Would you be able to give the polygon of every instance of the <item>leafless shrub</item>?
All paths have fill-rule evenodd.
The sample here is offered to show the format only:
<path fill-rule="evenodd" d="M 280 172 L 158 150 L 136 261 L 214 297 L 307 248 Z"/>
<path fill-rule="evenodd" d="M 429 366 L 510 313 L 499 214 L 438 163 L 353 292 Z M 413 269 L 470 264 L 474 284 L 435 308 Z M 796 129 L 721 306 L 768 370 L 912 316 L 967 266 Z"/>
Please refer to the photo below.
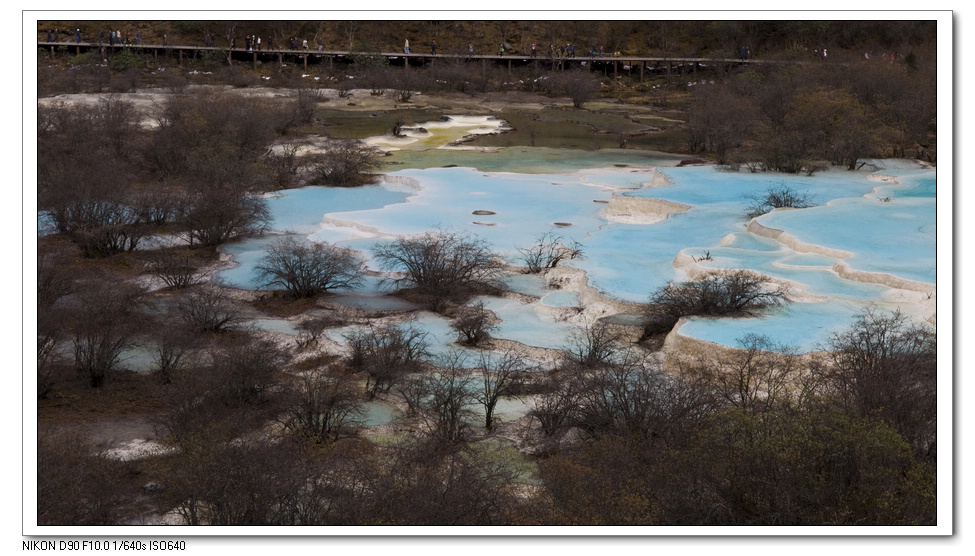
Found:
<path fill-rule="evenodd" d="M 283 110 L 275 129 L 280 135 L 287 135 L 294 127 L 312 122 L 318 104 L 326 100 L 325 90 L 315 87 L 301 87 L 296 89 L 289 100 L 287 107 Z"/>
<path fill-rule="evenodd" d="M 469 426 L 467 422 L 473 415 L 470 405 L 476 399 L 473 390 L 474 379 L 464 368 L 463 356 L 457 351 L 440 357 L 436 362 L 437 372 L 422 378 L 425 394 L 420 401 L 421 414 L 425 417 L 435 437 L 446 444 L 454 444 L 462 441 Z"/>
<path fill-rule="evenodd" d="M 379 168 L 380 163 L 375 150 L 358 141 L 350 139 L 336 139 L 330 141 L 322 153 L 315 155 L 312 164 L 310 181 L 316 184 L 323 185 L 346 187 L 352 187 L 372 183 L 375 179 L 374 171 Z"/>
<path fill-rule="evenodd" d="M 681 317 L 698 315 L 705 316 L 742 316 L 755 314 L 767 308 L 787 301 L 785 288 L 774 284 L 764 276 L 750 271 L 736 270 L 712 274 L 700 279 L 663 286 L 651 295 L 649 308 L 644 325 L 644 339 L 659 334 L 669 332 Z"/>
<path fill-rule="evenodd" d="M 797 400 L 798 375 L 801 371 L 799 358 L 796 348 L 775 342 L 767 336 L 748 334 L 737 341 L 737 349 L 696 355 L 688 361 L 678 361 L 680 374 L 693 378 L 711 391 L 716 402 L 752 414 L 765 413 L 788 406 Z"/>
<path fill-rule="evenodd" d="M 176 308 L 177 316 L 192 330 L 199 332 L 222 332 L 235 328 L 240 322 L 241 318 L 239 306 L 221 287 L 210 284 L 203 284 L 191 289 L 177 301 Z"/>
<path fill-rule="evenodd" d="M 356 330 L 346 336 L 346 340 L 351 352 L 349 363 L 352 368 L 364 371 L 367 375 L 366 390 L 371 400 L 378 393 L 387 392 L 405 376 L 422 369 L 427 352 L 427 333 L 407 323 L 400 325 L 385 325 Z"/>
<path fill-rule="evenodd" d="M 490 312 L 485 309 L 483 302 L 479 301 L 473 304 L 460 307 L 451 324 L 452 328 L 457 331 L 459 336 L 458 341 L 470 346 L 475 347 L 490 338 L 490 332 L 497 327 Z"/>
<path fill-rule="evenodd" d="M 813 196 L 807 192 L 800 193 L 785 185 L 781 185 L 776 187 L 770 187 L 764 195 L 757 195 L 749 196 L 751 203 L 747 209 L 747 218 L 753 218 L 769 212 L 774 209 L 787 207 L 792 208 L 806 208 L 815 206 Z"/>
<path fill-rule="evenodd" d="M 198 191 L 191 201 L 182 223 L 185 229 L 184 234 L 191 245 L 197 243 L 203 246 L 215 246 L 232 239 L 262 232 L 270 225 L 270 214 L 264 199 L 241 191 L 219 188 L 206 188 Z"/>
<path fill-rule="evenodd" d="M 443 309 L 446 301 L 452 297 L 469 293 L 476 288 L 493 285 L 502 272 L 502 263 L 489 248 L 485 241 L 474 236 L 453 232 L 442 231 L 426 233 L 418 237 L 400 239 L 394 242 L 376 247 L 376 257 L 385 269 L 405 272 L 404 280 L 426 299 L 432 310 L 438 311 Z"/>
<path fill-rule="evenodd" d="M 317 369 L 294 377 L 285 389 L 283 402 L 287 408 L 281 419 L 285 429 L 298 436 L 317 443 L 328 443 L 353 434 L 356 425 L 360 423 L 363 413 L 361 403 L 361 392 L 354 377 L 325 369 Z"/>
<path fill-rule="evenodd" d="M 828 361 L 813 368 L 825 392 L 835 397 L 846 411 L 861 416 L 875 413 L 889 423 L 908 440 L 918 455 L 928 460 L 936 458 L 937 434 L 937 341 L 935 331 L 923 324 L 916 323 L 900 312 L 887 313 L 871 308 L 857 315 L 849 328 L 833 334 L 824 347 L 828 350 Z"/>
<path fill-rule="evenodd" d="M 598 321 L 589 323 L 572 333 L 569 346 L 562 349 L 564 361 L 571 367 L 590 369 L 599 367 L 609 363 L 623 348 L 621 334 L 610 325 Z"/>
<path fill-rule="evenodd" d="M 96 388 L 118 371 L 122 352 L 133 344 L 143 318 L 144 290 L 139 286 L 129 283 L 106 283 L 90 284 L 79 290 L 74 299 L 70 300 L 67 307 L 68 328 L 74 350 L 75 367 L 78 373 L 88 378 L 91 386 Z"/>
<path fill-rule="evenodd" d="M 303 320 L 296 326 L 298 333 L 295 341 L 299 350 L 309 346 L 315 345 L 323 332 L 328 328 L 336 325 L 340 321 L 335 316 L 328 314 L 323 315 L 313 316 Z"/>
<path fill-rule="evenodd" d="M 563 237 L 550 231 L 539 236 L 534 246 L 518 249 L 522 260 L 528 269 L 528 273 L 535 274 L 547 269 L 555 268 L 561 261 L 582 258 L 582 245 L 574 241 L 567 246 Z"/>
<path fill-rule="evenodd" d="M 489 430 L 493 428 L 495 422 L 494 411 L 500 398 L 517 392 L 526 380 L 528 373 L 534 370 L 523 358 L 512 352 L 508 351 L 500 355 L 489 353 L 482 353 L 479 362 L 480 384 L 481 388 L 474 390 L 474 398 L 485 408 L 485 427 Z"/>
<path fill-rule="evenodd" d="M 80 433 L 63 430 L 44 429 L 38 431 L 37 458 L 37 525 L 71 526 L 118 525 L 124 518 L 127 503 L 132 495 L 119 485 L 119 477 L 125 476 L 128 471 L 125 464 L 117 460 L 99 456 L 91 439 Z"/>
<path fill-rule="evenodd" d="M 364 273 L 364 265 L 360 257 L 352 250 L 340 248 L 335 245 L 303 241 L 288 237 L 272 243 L 257 269 L 266 286 L 282 286 L 292 298 L 312 297 L 332 289 L 346 287 L 353 287 L 359 284 Z"/>
<path fill-rule="evenodd" d="M 178 327 L 169 326 L 168 323 L 163 323 L 159 328 L 155 336 L 155 348 L 153 354 L 156 365 L 156 371 L 161 381 L 165 384 L 171 383 L 175 375 L 187 368 L 200 345 L 200 337 L 194 332 Z"/>
<path fill-rule="evenodd" d="M 189 255 L 183 249 L 172 248 L 155 250 L 147 254 L 148 264 L 151 272 L 165 283 L 169 288 L 180 289 L 187 288 L 199 282 L 202 277 L 197 274 L 197 268 Z"/>
<path fill-rule="evenodd" d="M 212 372 L 220 381 L 220 391 L 229 404 L 254 403 L 263 401 L 266 394 L 276 382 L 275 375 L 283 370 L 288 361 L 286 353 L 272 340 L 253 334 L 248 333 L 215 349 L 212 354 Z"/>
<path fill-rule="evenodd" d="M 542 432 L 545 437 L 555 438 L 572 426 L 575 415 L 578 410 L 577 389 L 574 380 L 555 376 L 550 376 L 545 382 L 543 392 L 535 396 L 533 409 L 529 411 L 530 417 L 539 423 Z"/>

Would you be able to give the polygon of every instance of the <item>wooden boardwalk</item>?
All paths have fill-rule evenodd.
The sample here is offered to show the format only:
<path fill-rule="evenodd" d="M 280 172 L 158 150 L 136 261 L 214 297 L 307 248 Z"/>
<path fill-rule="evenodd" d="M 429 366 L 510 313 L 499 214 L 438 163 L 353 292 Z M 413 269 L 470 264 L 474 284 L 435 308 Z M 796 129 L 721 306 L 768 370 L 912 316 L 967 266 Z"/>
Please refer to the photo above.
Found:
<path fill-rule="evenodd" d="M 534 65 L 538 68 L 561 70 L 583 68 L 618 75 L 621 71 L 630 74 L 637 71 L 642 81 L 645 72 L 660 73 L 694 73 L 700 71 L 726 71 L 736 66 L 750 64 L 776 64 L 782 61 L 730 58 L 705 58 L 618 56 L 596 56 L 584 55 L 553 57 L 516 54 L 447 54 L 386 52 L 369 53 L 310 49 L 254 49 L 179 45 L 147 44 L 109 45 L 97 42 L 77 42 L 73 40 L 56 42 L 38 41 L 38 48 L 48 50 L 52 58 L 59 52 L 66 51 L 76 55 L 97 50 L 105 56 L 126 49 L 140 49 L 155 59 L 159 57 L 176 58 L 180 64 L 184 58 L 197 58 L 204 52 L 218 52 L 225 56 L 229 63 L 250 63 L 257 67 L 258 63 L 299 64 L 303 66 L 327 64 L 331 70 L 337 64 L 350 64 L 357 55 L 370 54 L 386 57 L 391 66 L 418 67 L 440 62 L 493 64 L 505 66 L 509 69 Z"/>

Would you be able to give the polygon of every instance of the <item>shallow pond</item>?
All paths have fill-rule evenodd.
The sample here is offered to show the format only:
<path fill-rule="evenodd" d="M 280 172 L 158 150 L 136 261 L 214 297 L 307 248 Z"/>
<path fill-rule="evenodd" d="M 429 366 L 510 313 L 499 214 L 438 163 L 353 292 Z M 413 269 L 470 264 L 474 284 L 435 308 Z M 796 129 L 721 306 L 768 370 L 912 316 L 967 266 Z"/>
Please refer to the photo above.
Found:
<path fill-rule="evenodd" d="M 633 151 L 575 151 L 555 149 L 510 148 L 494 153 L 429 148 L 396 151 L 396 155 L 440 156 L 449 168 L 405 169 L 390 173 L 386 184 L 350 190 L 316 187 L 287 191 L 269 199 L 275 229 L 360 250 L 372 270 L 379 270 L 371 251 L 379 243 L 440 228 L 479 236 L 508 261 L 519 265 L 519 248 L 530 246 L 541 234 L 552 233 L 581 245 L 585 257 L 563 263 L 584 270 L 592 287 L 622 301 L 642 302 L 668 282 L 688 279 L 686 260 L 703 269 L 749 268 L 789 283 L 808 297 L 756 319 L 692 319 L 680 333 L 730 345 L 747 332 L 762 333 L 805 350 L 815 349 L 855 313 L 872 304 L 928 318 L 934 308 L 919 309 L 886 283 L 855 281 L 838 273 L 837 266 L 919 284 L 919 292 L 936 285 L 936 172 L 896 161 L 873 161 L 876 172 L 829 170 L 810 177 L 769 173 L 728 173 L 711 166 L 677 167 L 654 159 L 652 153 Z M 494 335 L 541 347 L 563 348 L 574 327 L 539 312 L 533 306 L 508 299 L 483 298 L 485 305 L 503 320 Z M 758 235 L 746 230 L 749 204 L 772 188 L 784 186 L 810 194 L 817 206 L 805 210 L 779 209 L 756 219 L 769 232 Z M 259 287 L 253 269 L 268 241 L 267 236 L 226 247 L 238 266 L 221 274 L 223 280 L 242 287 Z M 689 208 L 652 220 L 618 218 L 605 212 L 614 196 L 633 197 L 635 203 L 678 203 Z M 541 278 L 522 275 L 506 278 L 511 290 L 543 299 L 542 304 L 558 309 L 580 305 L 578 293 L 550 291 Z M 355 292 L 338 292 L 340 300 L 373 308 L 390 300 L 377 281 Z M 436 341 L 448 347 L 456 338 L 447 321 L 424 315 L 421 320 Z"/>

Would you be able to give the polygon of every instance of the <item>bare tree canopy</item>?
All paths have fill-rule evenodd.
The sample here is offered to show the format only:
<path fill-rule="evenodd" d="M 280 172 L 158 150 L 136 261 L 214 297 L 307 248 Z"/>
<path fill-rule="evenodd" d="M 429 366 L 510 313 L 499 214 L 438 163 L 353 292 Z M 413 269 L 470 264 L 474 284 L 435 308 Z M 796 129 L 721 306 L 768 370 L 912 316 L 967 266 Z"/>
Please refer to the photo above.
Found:
<path fill-rule="evenodd" d="M 292 236 L 275 242 L 267 249 L 267 254 L 257 268 L 267 287 L 281 286 L 294 298 L 311 297 L 335 288 L 350 288 L 359 285 L 364 272 L 364 266 L 359 256 L 353 251 L 330 244 L 301 241 Z"/>
<path fill-rule="evenodd" d="M 502 272 L 502 263 L 489 248 L 484 240 L 466 233 L 441 231 L 426 233 L 414 238 L 402 238 L 394 242 L 377 247 L 376 256 L 386 270 L 405 272 L 405 281 L 416 289 L 418 293 L 427 298 L 433 310 L 440 310 L 447 299 L 460 294 L 469 292 L 478 287 L 493 285 Z"/>

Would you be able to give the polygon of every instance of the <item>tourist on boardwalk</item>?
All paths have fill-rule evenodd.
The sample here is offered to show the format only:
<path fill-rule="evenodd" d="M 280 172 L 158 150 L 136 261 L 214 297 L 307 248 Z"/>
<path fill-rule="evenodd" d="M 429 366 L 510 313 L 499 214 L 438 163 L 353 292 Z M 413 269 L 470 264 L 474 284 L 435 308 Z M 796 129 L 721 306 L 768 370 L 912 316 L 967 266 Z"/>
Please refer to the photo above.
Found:
<path fill-rule="evenodd" d="M 80 29 L 76 29 L 76 43 L 80 43 L 82 40 Z"/>
<path fill-rule="evenodd" d="M 114 46 L 115 42 L 115 31 L 110 31 L 109 38 L 109 46 Z"/>
<path fill-rule="evenodd" d="M 404 45 L 404 52 L 405 54 L 409 54 L 410 52 L 409 41 L 410 40 L 406 39 Z"/>
<path fill-rule="evenodd" d="M 432 55 L 436 55 L 436 43 L 434 40 L 431 45 L 431 53 Z"/>
<path fill-rule="evenodd" d="M 52 32 L 49 28 L 46 33 L 46 41 L 48 42 L 52 42 Z"/>
<path fill-rule="evenodd" d="M 536 57 L 537 51 L 537 45 L 534 43 L 532 43 L 531 48 L 531 57 L 534 58 Z"/>
<path fill-rule="evenodd" d="M 499 56 L 502 57 L 504 56 L 504 45 L 503 43 L 499 45 Z"/>
<path fill-rule="evenodd" d="M 472 55 L 474 54 L 474 48 L 472 43 L 469 43 L 469 47 L 468 45 L 469 50 L 469 54 Z"/>
<path fill-rule="evenodd" d="M 318 38 L 317 42 L 318 52 L 322 52 L 323 50 L 323 40 L 320 38 Z"/>

